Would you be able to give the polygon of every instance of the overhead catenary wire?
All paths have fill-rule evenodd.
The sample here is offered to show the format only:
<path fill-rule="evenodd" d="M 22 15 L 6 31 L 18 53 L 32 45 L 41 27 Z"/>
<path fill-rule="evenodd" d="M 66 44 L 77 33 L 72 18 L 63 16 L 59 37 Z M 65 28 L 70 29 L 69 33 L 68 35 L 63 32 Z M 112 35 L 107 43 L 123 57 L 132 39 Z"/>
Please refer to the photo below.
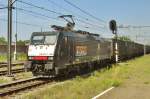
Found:
<path fill-rule="evenodd" d="M 40 13 L 28 10 L 20 8 L 15 8 L 18 9 L 20 12 L 21 13 L 32 16 L 35 18 L 45 20 L 49 22 L 51 22 L 50 18 L 51 20 L 52 18 L 52 22 L 53 21 L 56 23 L 63 24 L 60 22 L 62 21 L 57 18 L 51 17 Z"/>
<path fill-rule="evenodd" d="M 18 24 L 22 24 L 27 26 L 38 27 L 44 27 L 41 25 L 33 24 L 24 22 L 18 21 L 17 22 Z M 0 18 L 1 21 L 7 22 L 9 20 L 2 18 Z M 16 23 L 16 21 L 13 21 L 13 23 Z"/>
<path fill-rule="evenodd" d="M 48 1 L 59 8 L 63 9 L 63 10 L 68 12 L 72 14 L 74 17 L 76 15 L 77 16 L 85 20 L 85 21 L 89 21 L 97 24 L 98 25 L 101 23 L 96 23 L 96 22 L 88 18 L 87 18 L 84 16 L 77 14 L 70 10 L 60 5 L 52 0 L 48 0 Z M 74 16 L 74 14 L 75 14 L 75 15 Z"/>
<path fill-rule="evenodd" d="M 6 9 L 8 7 L 0 7 L 0 9 Z"/>
<path fill-rule="evenodd" d="M 85 21 L 81 20 L 77 18 L 74 19 L 83 23 L 88 24 L 92 26 L 95 26 L 99 28 L 104 29 L 106 27 L 101 27 L 97 25 L 89 23 Z"/>
<path fill-rule="evenodd" d="M 48 11 L 52 13 L 54 13 L 58 15 L 63 15 L 63 13 L 58 12 L 48 9 L 44 7 L 38 6 L 28 2 L 20 1 L 22 0 L 16 0 L 19 2 L 33 7 L 43 10 Z M 103 28 L 99 26 L 88 22 L 86 22 L 80 19 L 76 18 L 78 21 L 82 21 L 83 23 L 87 24 L 98 27 L 99 28 Z"/>
<path fill-rule="evenodd" d="M 127 33 L 134 41 L 139 42 L 138 36 L 139 37 L 144 34 L 146 36 L 142 38 L 147 39 L 146 37 L 150 36 L 148 35 L 146 35 L 145 32 L 147 31 L 148 34 L 150 27 L 150 25 L 121 25 L 117 27 L 121 30 L 123 31 L 121 32 L 125 32 L 124 35 L 126 34 L 127 36 Z M 128 34 L 129 32 L 131 34 Z M 141 41 L 140 40 L 140 42 L 141 42 Z"/>
<path fill-rule="evenodd" d="M 33 7 L 38 8 L 42 10 L 48 11 L 52 13 L 54 13 L 58 15 L 62 15 L 62 13 L 51 10 L 44 7 L 35 5 L 31 3 L 22 1 L 23 0 L 16 0 L 19 2 Z"/>
<path fill-rule="evenodd" d="M 79 27 L 81 26 L 85 28 L 96 29 L 94 30 L 98 29 L 96 30 L 106 29 L 106 26 L 102 26 L 98 25 L 92 21 L 93 20 L 99 22 L 99 21 L 105 23 L 106 23 L 105 21 L 100 19 L 101 18 L 98 18 L 90 13 L 81 8 L 77 5 L 76 5 L 68 0 L 63 0 L 68 2 L 70 3 L 66 3 L 74 7 L 82 12 L 87 15 L 88 18 L 86 18 L 79 14 L 75 14 L 75 12 L 74 11 L 70 11 L 70 9 L 66 9 L 64 6 L 58 5 L 58 7 L 62 7 L 60 8 L 64 9 L 64 11 L 67 11 L 74 14 L 75 18 L 74 19 L 78 22 L 76 23 Z M 24 9 L 20 8 L 19 9 L 17 8 L 16 10 L 20 10 L 21 13 L 25 12 L 27 15 L 27 13 L 35 17 L 38 16 L 41 20 L 43 17 L 44 21 L 46 18 L 46 20 L 50 19 L 60 21 L 59 19 L 51 16 L 47 14 L 43 14 L 43 12 L 41 12 L 41 10 L 43 10 L 53 13 L 57 15 L 62 15 L 63 13 L 63 11 L 61 12 L 62 11 L 58 12 L 54 10 L 54 11 L 50 9 L 45 8 L 45 6 L 41 7 L 43 6 L 35 5 L 35 3 L 25 2 L 27 1 L 21 0 L 16 0 L 21 3 L 29 6 L 29 7 L 26 7 L 29 9 L 30 6 L 32 7 L 39 8 L 40 10 L 41 8 L 40 12 L 36 12 L 31 10 L 31 9 L 29 10 Z M 20 24 L 36 27 L 44 27 L 41 25 L 36 26 L 38 25 L 36 24 L 29 23 L 23 22 L 16 22 L 17 20 L 15 22 L 19 24 Z M 150 26 L 131 26 L 130 28 L 134 29 L 143 28 L 149 28 Z M 1 7 L 6 7 L 1 9 L 3 9 L 7 8 L 7 6 L 2 4 L 0 4 Z M 57 2 L 56 4 L 53 0 L 49 0 L 47 1 L 52 1 L 56 6 Z M 93 19 L 91 20 L 91 24 L 90 21 L 89 23 L 90 19 Z M 39 17 L 40 16 L 42 17 Z M 79 17 L 76 17 L 77 16 Z M 88 17 L 89 16 L 91 17 Z"/>
<path fill-rule="evenodd" d="M 91 17 L 96 20 L 101 22 L 105 23 L 107 22 L 103 20 L 99 18 L 98 18 L 90 13 L 82 9 L 71 2 L 67 0 L 64 0 L 64 1 L 75 8 L 79 10 L 83 13 Z"/>
<path fill-rule="evenodd" d="M 16 0 L 19 2 L 33 7 L 38 8 L 42 10 L 48 11 L 52 13 L 54 13 L 58 15 L 62 15 L 63 13 L 58 12 L 48 9 L 44 7 L 38 6 L 34 4 L 27 2 L 22 1 L 20 0 Z M 101 26 L 90 23 L 86 20 L 85 21 L 78 18 L 75 18 L 75 20 L 81 23 L 85 23 L 87 25 L 91 25 L 86 27 L 90 28 L 97 28 L 97 31 L 99 29 L 103 29 L 103 27 L 101 27 Z M 27 10 L 20 8 L 16 8 L 21 11 L 21 10 L 25 12 L 29 12 L 28 13 L 40 16 L 45 17 L 56 20 L 58 20 L 58 18 L 56 18 L 49 16 L 39 13 L 32 11 Z M 26 25 L 24 24 L 28 25 L 30 24 L 31 25 L 33 24 L 27 23 L 23 24 Z M 82 25 L 82 27 L 87 28 L 84 26 Z M 77 24 L 80 25 L 81 27 L 81 24 Z"/>
<path fill-rule="evenodd" d="M 150 24 L 149 26 L 129 26 L 132 28 L 150 28 Z"/>
<path fill-rule="evenodd" d="M 20 8 L 19 7 L 15 9 L 18 9 L 18 10 L 26 12 L 26 13 L 23 14 L 27 14 L 27 13 L 30 13 L 30 15 L 32 15 L 33 17 L 35 17 L 35 15 L 38 16 L 39 19 L 39 16 L 41 16 L 40 19 L 46 20 L 44 18 L 46 18 L 49 21 L 48 19 L 52 19 L 54 21 L 55 20 L 56 23 L 59 23 L 62 22 L 63 20 L 59 20 L 59 18 L 52 17 L 45 14 L 39 13 L 39 12 L 36 12 L 31 10 L 27 10 L 27 9 Z M 31 2 L 24 2 L 25 1 L 17 0 L 19 2 L 32 7 L 34 7 L 42 10 L 48 11 L 49 12 L 57 14 L 57 15 L 61 15 L 61 13 L 48 9 L 44 7 L 39 6 L 31 3 Z M 25 7 L 25 8 L 29 8 L 29 7 Z M 23 12 L 20 12 L 23 13 Z M 43 17 L 45 17 L 43 18 Z M 36 17 L 37 18 L 37 17 Z M 57 22 L 56 21 L 57 21 Z M 62 23 L 61 24 L 62 24 Z"/>
<path fill-rule="evenodd" d="M 137 26 L 131 25 L 123 26 L 125 25 L 121 25 L 117 27 L 120 28 L 125 28 L 123 29 L 127 28 L 125 29 L 134 28 L 150 28 L 150 25 L 141 25 Z"/>
<path fill-rule="evenodd" d="M 18 7 L 14 9 L 18 10 L 16 9 L 23 11 L 34 14 L 45 17 L 59 21 L 58 20 L 58 18 L 48 16 L 40 13 L 29 10 L 28 10 L 21 8 Z"/>
<path fill-rule="evenodd" d="M 58 18 L 54 18 L 54 17 L 47 16 L 43 14 L 32 11 L 21 8 L 14 8 L 21 11 L 23 11 L 24 11 L 31 14 L 35 14 L 31 16 L 38 18 L 36 17 L 39 16 L 44 17 L 48 19 L 53 19 L 58 20 Z M 98 30 L 100 30 L 100 27 L 99 29 L 95 27 L 94 27 L 88 26 L 88 28 L 92 29 L 92 28 Z M 77 24 L 80 26 L 84 28 L 87 28 L 87 27 L 84 26 L 80 24 Z M 93 26 L 93 24 L 89 24 L 92 25 Z M 84 23 L 86 23 L 85 21 Z M 21 13 L 22 13 L 23 12 L 21 12 Z M 35 15 L 37 16 L 34 16 Z M 41 18 L 40 17 L 40 19 L 41 19 Z M 45 19 L 44 18 L 44 20 L 45 20 Z"/>

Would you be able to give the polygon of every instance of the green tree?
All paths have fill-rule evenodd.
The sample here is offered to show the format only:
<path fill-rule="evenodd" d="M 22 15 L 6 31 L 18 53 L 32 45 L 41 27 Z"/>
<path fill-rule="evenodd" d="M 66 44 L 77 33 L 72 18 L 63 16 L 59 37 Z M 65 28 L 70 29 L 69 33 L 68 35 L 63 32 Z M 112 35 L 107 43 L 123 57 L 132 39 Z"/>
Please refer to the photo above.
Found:
<path fill-rule="evenodd" d="M 4 37 L 0 37 L 0 44 L 6 44 L 7 42 L 5 38 Z"/>
<path fill-rule="evenodd" d="M 19 40 L 18 42 L 17 40 L 17 45 L 24 45 L 29 43 L 29 40 Z"/>
<path fill-rule="evenodd" d="M 118 37 L 118 40 L 127 41 L 133 41 L 127 36 L 122 36 Z"/>

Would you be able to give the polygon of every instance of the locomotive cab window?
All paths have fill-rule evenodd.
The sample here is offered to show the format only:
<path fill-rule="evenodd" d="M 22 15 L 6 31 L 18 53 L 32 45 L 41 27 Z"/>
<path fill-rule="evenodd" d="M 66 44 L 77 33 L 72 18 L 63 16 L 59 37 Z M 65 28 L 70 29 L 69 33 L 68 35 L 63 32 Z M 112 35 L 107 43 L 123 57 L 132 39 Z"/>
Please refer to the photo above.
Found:
<path fill-rule="evenodd" d="M 45 36 L 45 39 L 44 44 L 49 44 L 54 45 L 56 41 L 56 35 L 47 35 L 49 36 Z"/>
<path fill-rule="evenodd" d="M 34 44 L 47 44 L 54 45 L 56 43 L 57 35 L 58 34 L 50 34 L 44 35 L 40 34 L 42 35 L 33 35 L 31 39 L 31 43 Z"/>
<path fill-rule="evenodd" d="M 42 44 L 44 41 L 44 36 L 40 36 L 36 35 L 32 37 L 31 42 L 33 44 Z"/>

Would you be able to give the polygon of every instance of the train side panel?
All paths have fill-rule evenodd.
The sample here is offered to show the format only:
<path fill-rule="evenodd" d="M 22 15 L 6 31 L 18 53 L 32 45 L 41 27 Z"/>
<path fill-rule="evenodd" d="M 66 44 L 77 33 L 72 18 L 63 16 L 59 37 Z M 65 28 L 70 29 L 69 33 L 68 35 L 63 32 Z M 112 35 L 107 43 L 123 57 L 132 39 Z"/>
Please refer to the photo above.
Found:
<path fill-rule="evenodd" d="M 120 62 L 122 60 L 130 59 L 134 57 L 144 55 L 144 46 L 141 44 L 136 43 L 128 41 L 117 40 L 118 46 L 118 53 Z M 113 47 L 113 59 L 116 59 L 114 58 L 115 56 L 115 40 L 112 40 L 113 45 L 112 43 Z M 146 47 L 147 50 L 149 47 Z"/>
<path fill-rule="evenodd" d="M 54 62 L 56 63 L 56 65 L 55 69 L 57 73 L 58 75 L 59 73 L 59 71 L 66 71 L 63 69 L 75 69 L 79 67 L 84 66 L 88 68 L 88 65 L 100 61 L 105 60 L 109 60 L 110 62 L 111 54 L 111 42 L 108 41 L 104 39 L 100 39 L 99 37 L 95 37 L 88 34 L 83 34 L 71 32 L 64 32 L 66 33 L 62 33 L 62 38 L 58 45 L 58 46 L 58 50 L 60 45 L 61 47 L 59 48 L 61 49 L 56 51 L 56 53 L 60 53 L 60 55 L 56 55 L 58 60 Z M 60 52 L 57 52 L 58 51 Z"/>

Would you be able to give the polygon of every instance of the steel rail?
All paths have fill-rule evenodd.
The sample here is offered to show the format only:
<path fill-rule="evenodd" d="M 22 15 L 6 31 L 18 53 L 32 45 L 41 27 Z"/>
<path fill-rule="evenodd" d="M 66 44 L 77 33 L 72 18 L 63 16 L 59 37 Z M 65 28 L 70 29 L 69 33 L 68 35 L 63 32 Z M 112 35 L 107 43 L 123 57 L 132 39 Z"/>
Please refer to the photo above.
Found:
<path fill-rule="evenodd" d="M 20 68 L 18 69 L 14 69 L 13 68 L 12 73 L 17 73 L 24 72 L 26 70 L 24 68 Z M 2 70 L 4 71 L 0 71 L 0 76 L 5 75 L 6 75 L 8 71 L 6 70 Z"/>
<path fill-rule="evenodd" d="M 7 64 L 5 63 L 0 63 L 0 68 L 7 67 Z M 18 63 L 13 63 L 12 66 L 20 65 L 24 65 L 24 63 L 22 62 Z"/>
<path fill-rule="evenodd" d="M 11 95 L 11 94 L 26 90 L 27 89 L 28 89 L 39 86 L 40 85 L 42 85 L 50 82 L 52 80 L 47 80 L 43 79 L 40 77 L 36 77 L 28 79 L 27 79 L 14 82 L 5 84 L 1 84 L 0 87 L 0 97 L 3 97 L 7 95 Z"/>

